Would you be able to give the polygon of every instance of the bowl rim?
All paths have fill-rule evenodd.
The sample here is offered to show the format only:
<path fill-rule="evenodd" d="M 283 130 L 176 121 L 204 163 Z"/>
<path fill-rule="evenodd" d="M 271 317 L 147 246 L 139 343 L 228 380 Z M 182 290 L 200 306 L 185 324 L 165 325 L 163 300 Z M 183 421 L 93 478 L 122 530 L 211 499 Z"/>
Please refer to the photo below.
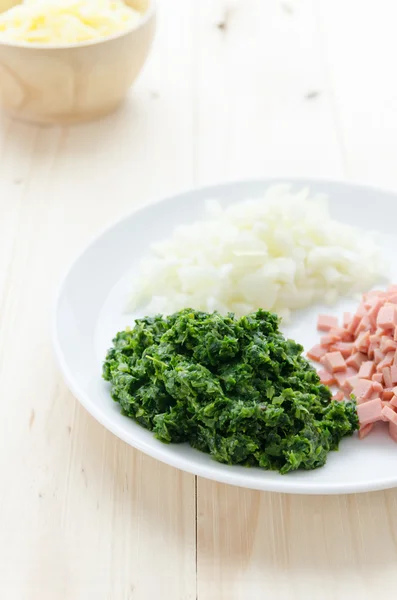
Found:
<path fill-rule="evenodd" d="M 147 24 L 155 15 L 157 11 L 157 0 L 149 0 L 149 5 L 146 11 L 142 14 L 142 18 L 135 24 L 123 30 L 109 36 L 99 38 L 80 42 L 56 44 L 44 44 L 36 42 L 26 42 L 22 41 L 2 40 L 0 37 L 0 47 L 8 47 L 20 49 L 28 49 L 45 51 L 50 50 L 64 50 L 84 48 L 106 43 L 124 37 L 133 32 L 138 30 Z"/>

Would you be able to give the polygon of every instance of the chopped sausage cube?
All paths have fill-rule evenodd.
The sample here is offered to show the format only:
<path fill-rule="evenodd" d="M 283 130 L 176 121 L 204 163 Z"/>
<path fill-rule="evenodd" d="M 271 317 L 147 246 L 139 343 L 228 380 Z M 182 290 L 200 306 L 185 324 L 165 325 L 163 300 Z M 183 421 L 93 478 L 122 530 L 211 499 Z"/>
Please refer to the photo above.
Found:
<path fill-rule="evenodd" d="M 363 426 L 369 423 L 373 423 L 377 421 L 381 420 L 382 411 L 387 409 L 388 407 L 382 408 L 382 403 L 380 398 L 378 398 L 364 403 L 357 406 L 357 412 L 359 419 L 360 425 Z M 397 419 L 397 413 L 396 416 Z"/>
<path fill-rule="evenodd" d="M 323 331 L 327 332 L 331 330 L 332 328 L 337 327 L 338 327 L 338 321 L 337 317 L 332 316 L 328 315 L 319 315 L 318 318 L 317 324 L 317 328 L 319 331 Z"/>
<path fill-rule="evenodd" d="M 347 366 L 345 361 L 340 351 L 331 352 L 327 353 L 324 357 L 324 361 L 323 363 L 326 369 L 332 373 L 343 371 L 346 371 Z"/>
<path fill-rule="evenodd" d="M 382 416 L 386 417 L 387 420 L 393 422 L 396 426 L 397 424 L 397 414 L 392 408 L 388 406 L 384 406 L 381 412 Z"/>
<path fill-rule="evenodd" d="M 364 362 L 363 362 L 358 373 L 358 377 L 365 379 L 371 379 L 375 371 L 375 365 L 373 361 L 366 361 Z"/>
<path fill-rule="evenodd" d="M 394 333 L 395 326 L 397 325 L 397 319 L 396 306 L 392 305 L 384 305 L 379 311 L 376 322 L 378 327 L 384 330 L 392 329 Z"/>

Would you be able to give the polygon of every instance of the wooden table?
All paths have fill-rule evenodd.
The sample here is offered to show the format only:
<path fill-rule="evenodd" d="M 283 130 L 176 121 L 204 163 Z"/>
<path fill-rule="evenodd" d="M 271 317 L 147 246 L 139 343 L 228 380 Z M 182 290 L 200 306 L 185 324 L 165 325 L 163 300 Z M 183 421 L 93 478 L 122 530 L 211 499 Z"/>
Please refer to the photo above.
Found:
<path fill-rule="evenodd" d="M 394 0 L 234 0 L 160 0 L 159 28 L 153 55 L 124 109 L 101 122 L 63 129 L 42 129 L 3 120 L 0 131 L 0 402 L 0 597 L 5 600 L 315 600 L 395 598 L 397 579 L 397 491 L 337 497 L 299 497 L 253 492 L 205 481 L 160 464 L 122 443 L 92 419 L 69 393 L 55 365 L 50 340 L 50 318 L 54 289 L 65 267 L 93 234 L 137 205 L 193 185 L 247 177 L 308 175 L 353 179 L 397 188 L 396 152 L 397 148 L 396 9 Z"/>

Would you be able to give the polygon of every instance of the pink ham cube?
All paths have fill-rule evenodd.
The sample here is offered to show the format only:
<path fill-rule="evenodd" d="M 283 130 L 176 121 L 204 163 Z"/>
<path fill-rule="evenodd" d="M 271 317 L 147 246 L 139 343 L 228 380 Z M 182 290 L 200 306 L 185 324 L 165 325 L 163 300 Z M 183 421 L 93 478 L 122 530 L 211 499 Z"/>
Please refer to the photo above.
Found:
<path fill-rule="evenodd" d="M 382 417 L 383 416 L 389 421 L 397 425 L 397 413 L 389 406 L 384 406 L 381 412 Z"/>
<path fill-rule="evenodd" d="M 389 407 L 382 408 L 382 402 L 380 398 L 378 398 L 364 403 L 357 406 L 357 413 L 359 418 L 360 426 L 363 426 L 369 423 L 373 423 L 377 421 L 381 420 L 383 410 L 385 410 Z M 396 416 L 397 419 L 397 413 Z"/>
<path fill-rule="evenodd" d="M 393 386 L 392 378 L 391 375 L 391 371 L 390 367 L 385 367 L 382 369 L 382 373 L 384 382 L 386 388 L 392 388 Z"/>
<path fill-rule="evenodd" d="M 344 328 L 348 328 L 352 320 L 353 315 L 349 312 L 345 312 L 343 316 L 343 326 Z"/>
<path fill-rule="evenodd" d="M 344 389 L 346 384 L 347 379 L 355 377 L 357 375 L 356 371 L 352 368 L 348 367 L 346 371 L 342 371 L 333 373 L 333 376 L 339 388 Z"/>
<path fill-rule="evenodd" d="M 376 392 L 380 397 L 382 394 L 384 389 L 382 384 L 381 383 L 376 381 L 372 381 L 372 388 L 373 392 Z"/>
<path fill-rule="evenodd" d="M 334 351 L 340 351 L 340 352 L 345 359 L 346 359 L 351 356 L 352 353 L 354 348 L 353 343 L 349 342 L 337 342 L 332 345 L 331 349 Z"/>
<path fill-rule="evenodd" d="M 307 357 L 314 361 L 319 362 L 322 357 L 324 357 L 327 352 L 327 349 L 323 348 L 321 345 L 317 344 L 307 352 Z"/>
<path fill-rule="evenodd" d="M 384 388 L 382 394 L 382 400 L 385 401 L 389 402 L 392 399 L 394 394 L 393 389 L 394 388 Z"/>
<path fill-rule="evenodd" d="M 320 382 L 324 385 L 330 386 L 335 385 L 336 381 L 333 374 L 325 370 L 319 370 L 318 374 L 320 378 Z"/>
<path fill-rule="evenodd" d="M 340 341 L 340 337 L 336 335 L 329 334 L 324 336 L 323 335 L 320 339 L 320 342 L 321 346 L 329 346 L 334 343 Z"/>
<path fill-rule="evenodd" d="M 330 315 L 319 315 L 318 318 L 317 324 L 317 328 L 319 331 L 323 331 L 327 332 L 334 328 L 338 327 L 338 318 Z"/>
<path fill-rule="evenodd" d="M 380 349 L 382 352 L 386 354 L 390 351 L 396 351 L 397 347 L 397 342 L 394 341 L 391 337 L 387 336 L 382 336 L 381 338 Z"/>
<path fill-rule="evenodd" d="M 367 352 L 370 344 L 370 341 L 369 337 L 370 337 L 369 331 L 366 331 L 359 334 L 355 343 L 355 346 L 358 351 L 365 353 Z"/>
<path fill-rule="evenodd" d="M 373 382 L 369 380 L 363 379 L 359 379 L 357 383 L 353 388 L 352 393 L 355 397 L 358 403 L 365 402 L 371 396 L 373 389 Z"/>
<path fill-rule="evenodd" d="M 349 395 L 353 390 L 359 383 L 361 380 L 357 377 L 359 376 L 353 376 L 351 377 L 346 379 L 343 388 L 346 394 Z"/>
<path fill-rule="evenodd" d="M 361 365 L 365 359 L 365 354 L 359 353 L 361 352 L 357 352 L 348 357 L 346 361 L 347 366 L 354 368 L 357 372 L 360 369 Z"/>
<path fill-rule="evenodd" d="M 397 324 L 397 320 L 396 305 L 384 305 L 379 311 L 376 322 L 378 327 L 385 331 L 390 329 L 394 331 Z"/>
<path fill-rule="evenodd" d="M 373 428 L 374 424 L 373 423 L 369 423 L 361 427 L 360 428 L 358 434 L 359 439 L 363 439 L 370 433 Z"/>
<path fill-rule="evenodd" d="M 337 372 L 346 371 L 347 366 L 345 361 L 340 351 L 336 351 L 334 352 L 330 352 L 325 355 L 323 361 L 324 366 L 329 372 L 333 373 Z"/>
<path fill-rule="evenodd" d="M 358 375 L 360 378 L 367 379 L 371 379 L 375 371 L 375 365 L 373 361 L 367 361 L 363 362 L 359 370 Z"/>
<path fill-rule="evenodd" d="M 385 355 L 385 356 L 377 365 L 377 369 L 376 367 L 377 372 L 381 372 L 382 371 L 384 367 L 388 367 L 392 365 L 395 356 L 395 352 L 390 352 Z"/>

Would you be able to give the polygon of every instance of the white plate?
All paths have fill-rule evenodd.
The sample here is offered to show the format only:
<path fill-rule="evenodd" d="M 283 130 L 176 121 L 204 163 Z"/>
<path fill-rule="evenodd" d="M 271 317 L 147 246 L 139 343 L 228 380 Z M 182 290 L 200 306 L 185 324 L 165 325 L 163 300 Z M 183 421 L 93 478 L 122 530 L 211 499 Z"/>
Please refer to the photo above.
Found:
<path fill-rule="evenodd" d="M 225 205 L 250 197 L 262 197 L 265 189 L 276 181 L 267 180 L 230 183 L 187 192 L 140 209 L 109 228 L 93 241 L 71 267 L 61 286 L 55 308 L 53 328 L 54 345 L 61 369 L 70 388 L 85 408 L 103 425 L 124 441 L 157 459 L 176 467 L 201 476 L 230 484 L 262 490 L 294 493 L 321 494 L 360 492 L 397 486 L 397 447 L 383 431 L 376 431 L 361 442 L 356 436 L 342 441 L 339 452 L 330 452 L 326 466 L 318 470 L 284 475 L 259 469 L 225 465 L 215 462 L 207 455 L 184 445 L 166 445 L 156 440 L 151 433 L 120 414 L 119 405 L 110 398 L 108 386 L 101 378 L 102 362 L 116 332 L 133 323 L 134 315 L 124 314 L 139 261 L 151 243 L 169 235 L 175 225 L 197 219 L 203 215 L 205 199 L 217 198 Z M 365 229 L 376 229 L 384 234 L 385 253 L 392 257 L 397 256 L 397 198 L 394 194 L 354 185 L 326 181 L 292 180 L 293 185 L 300 187 L 308 184 L 313 192 L 324 192 L 330 196 L 332 216 Z M 308 348 L 318 340 L 315 324 L 317 314 L 321 307 L 317 306 L 298 315 L 287 333 Z M 345 309 L 356 306 L 357 302 L 343 301 L 332 310 L 339 315 Z M 397 265 L 391 273 L 397 284 Z"/>

